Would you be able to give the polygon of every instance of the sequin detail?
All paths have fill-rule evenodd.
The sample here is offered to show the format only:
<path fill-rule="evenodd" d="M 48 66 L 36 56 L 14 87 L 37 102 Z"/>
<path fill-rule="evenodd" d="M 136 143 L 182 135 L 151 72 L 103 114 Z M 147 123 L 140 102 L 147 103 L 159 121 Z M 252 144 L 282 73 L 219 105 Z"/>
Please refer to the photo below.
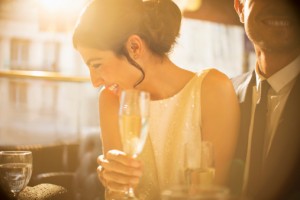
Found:
<path fill-rule="evenodd" d="M 195 75 L 184 87 L 184 88 L 175 95 L 167 99 L 155 101 L 151 101 L 149 136 L 142 153 L 139 157 L 145 164 L 144 171 L 140 184 L 137 189 L 137 192 L 140 199 L 147 200 L 159 200 L 161 192 L 165 189 L 182 181 L 184 166 L 184 152 L 186 143 L 190 141 L 197 140 L 201 141 L 201 89 L 202 81 L 209 70 L 205 70 Z"/>

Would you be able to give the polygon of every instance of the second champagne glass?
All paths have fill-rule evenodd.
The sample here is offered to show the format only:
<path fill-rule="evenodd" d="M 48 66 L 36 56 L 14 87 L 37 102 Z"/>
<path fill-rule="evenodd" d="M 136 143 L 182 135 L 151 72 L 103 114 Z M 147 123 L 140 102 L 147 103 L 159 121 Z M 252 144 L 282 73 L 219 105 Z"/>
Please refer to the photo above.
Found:
<path fill-rule="evenodd" d="M 1 189 L 9 195 L 11 195 L 12 193 L 14 199 L 18 199 L 18 194 L 26 187 L 29 182 L 32 172 L 32 153 L 29 151 L 1 151 L 0 154 L 0 185 Z"/>
<path fill-rule="evenodd" d="M 137 157 L 142 150 L 148 134 L 148 128 L 150 100 L 150 93 L 133 89 L 129 89 L 131 90 L 126 90 L 122 91 L 120 100 L 119 119 L 120 131 L 123 147 L 123 151 L 129 155 L 133 157 Z M 128 199 L 138 199 L 135 195 L 132 187 L 130 187 L 126 194 Z"/>
<path fill-rule="evenodd" d="M 211 142 L 207 141 L 203 141 L 200 143 L 193 141 L 190 145 L 190 143 L 186 146 L 185 157 L 186 162 L 185 177 L 185 184 L 190 185 L 201 185 L 203 186 L 212 185 L 214 181 L 215 174 L 214 157 L 213 146 Z M 198 151 L 199 147 L 200 145 L 200 151 L 199 149 Z"/>

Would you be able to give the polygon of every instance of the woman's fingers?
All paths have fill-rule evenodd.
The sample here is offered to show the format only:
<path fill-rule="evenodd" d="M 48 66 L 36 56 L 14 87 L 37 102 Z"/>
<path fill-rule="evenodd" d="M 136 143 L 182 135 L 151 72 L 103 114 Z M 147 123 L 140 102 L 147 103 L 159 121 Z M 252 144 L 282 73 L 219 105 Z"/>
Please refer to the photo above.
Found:
<path fill-rule="evenodd" d="M 121 163 L 114 161 L 110 161 L 108 162 L 102 162 L 102 167 L 106 170 L 104 171 L 108 171 L 121 174 L 123 175 L 130 176 L 140 177 L 142 175 L 142 171 L 141 167 L 137 168 L 136 167 L 132 167 L 124 165 Z"/>
<path fill-rule="evenodd" d="M 100 164 L 97 168 L 97 172 L 98 178 L 105 188 L 106 187 L 107 187 L 106 181 L 103 176 L 104 170 L 104 169 Z"/>
<path fill-rule="evenodd" d="M 107 160 L 113 160 L 122 163 L 124 165 L 134 167 L 140 167 L 141 165 L 141 163 L 137 160 L 127 155 L 123 152 L 118 150 L 112 150 L 107 152 L 106 157 Z"/>
<path fill-rule="evenodd" d="M 99 166 L 103 166 L 101 165 L 105 162 L 109 162 L 104 158 L 104 155 L 101 155 L 97 157 L 97 162 Z"/>
<path fill-rule="evenodd" d="M 109 171 L 105 170 L 103 174 L 104 179 L 108 182 L 107 183 L 113 182 L 124 185 L 129 185 L 133 186 L 137 185 L 139 181 L 139 177 L 128 176 L 118 173 L 112 172 L 114 171 Z"/>
<path fill-rule="evenodd" d="M 127 185 L 119 184 L 115 182 L 108 182 L 106 187 L 106 189 L 107 187 L 110 192 L 112 191 L 119 192 L 123 192 L 127 191 L 128 187 Z"/>
<path fill-rule="evenodd" d="M 139 183 L 139 179 L 142 174 L 142 166 L 141 162 L 132 158 L 128 156 L 123 152 L 116 150 L 112 150 L 107 152 L 106 156 L 102 155 L 98 156 L 97 161 L 99 165 L 97 169 L 98 176 L 103 185 L 111 190 L 115 190 L 117 191 L 124 190 L 130 186 L 135 186 Z"/>
<path fill-rule="evenodd" d="M 104 155 L 100 155 L 97 159 L 97 163 L 105 169 L 111 171 L 112 171 L 123 174 L 129 176 L 141 176 L 142 172 L 141 168 L 142 168 L 141 162 L 132 158 L 128 156 L 124 153 L 116 150 L 113 150 L 108 152 L 106 158 L 104 158 Z"/>

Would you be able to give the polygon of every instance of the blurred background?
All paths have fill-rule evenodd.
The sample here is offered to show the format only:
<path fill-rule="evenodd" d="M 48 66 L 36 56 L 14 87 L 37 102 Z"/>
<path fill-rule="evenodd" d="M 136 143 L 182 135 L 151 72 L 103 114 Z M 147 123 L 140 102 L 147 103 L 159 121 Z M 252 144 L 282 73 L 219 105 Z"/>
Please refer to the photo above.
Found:
<path fill-rule="evenodd" d="M 74 142 L 89 132 L 95 132 L 98 126 L 97 90 L 91 86 L 88 76 L 88 71 L 77 52 L 72 48 L 72 32 L 81 8 L 89 1 L 85 0 L 0 0 L 0 96 L 0 145 L 31 144 L 39 144 L 63 142 Z M 231 77 L 248 70 L 249 59 L 247 59 L 244 31 L 234 12 L 232 0 L 174 0 L 184 11 L 181 34 L 170 56 L 173 61 L 178 65 L 189 70 L 196 71 L 209 67 L 217 68 Z"/>
<path fill-rule="evenodd" d="M 97 90 L 92 88 L 88 76 L 88 71 L 77 53 L 72 46 L 72 30 L 80 10 L 86 2 L 85 0 L 0 0 L 0 69 L 2 73 L 0 80 L 0 145 L 40 144 L 77 141 L 82 134 L 91 129 L 98 129 L 97 98 Z"/>
<path fill-rule="evenodd" d="M 76 20 L 87 0 L 0 0 L 0 149 L 29 149 L 34 151 L 34 159 L 39 159 L 39 167 L 34 167 L 33 176 L 37 179 L 38 175 L 48 172 L 75 172 L 79 167 L 85 151 L 96 151 L 95 156 L 101 151 L 101 146 L 95 147 L 95 140 L 99 140 L 100 135 L 98 109 L 98 90 L 92 87 L 90 82 L 87 68 L 72 45 L 72 33 Z M 171 59 L 179 66 L 196 72 L 206 68 L 214 67 L 231 77 L 238 75 L 249 70 L 255 61 L 253 50 L 245 36 L 244 30 L 233 8 L 233 0 L 173 0 L 181 7 L 183 14 L 182 29 L 176 45 L 170 55 Z M 53 161 L 46 158 L 49 154 L 55 159 L 56 168 L 49 168 L 48 163 Z M 93 173 L 95 170 L 95 160 L 93 160 Z M 95 139 L 89 139 L 92 134 Z M 40 183 L 37 181 L 31 184 Z"/>

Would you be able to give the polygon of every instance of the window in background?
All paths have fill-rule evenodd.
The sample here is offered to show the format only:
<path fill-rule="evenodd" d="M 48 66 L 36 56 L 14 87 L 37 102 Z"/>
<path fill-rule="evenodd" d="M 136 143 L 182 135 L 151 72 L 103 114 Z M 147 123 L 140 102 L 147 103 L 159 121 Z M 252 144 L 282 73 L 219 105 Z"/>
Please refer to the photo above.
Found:
<path fill-rule="evenodd" d="M 28 83 L 23 81 L 17 80 L 11 80 L 9 85 L 9 103 L 8 107 L 12 109 L 12 111 L 15 111 L 22 112 L 26 111 L 28 100 L 27 102 L 28 88 Z"/>
<path fill-rule="evenodd" d="M 44 45 L 44 58 L 43 70 L 48 71 L 59 71 L 58 63 L 59 57 L 59 52 L 60 46 L 58 42 L 47 41 Z"/>
<path fill-rule="evenodd" d="M 20 70 L 25 69 L 28 67 L 29 55 L 29 49 L 30 41 L 25 39 L 19 39 L 15 38 L 11 40 L 11 46 L 10 44 L 11 50 L 10 48 L 11 54 L 10 53 L 11 61 L 11 69 L 18 69 Z"/>
<path fill-rule="evenodd" d="M 244 29 L 240 26 L 228 25 L 198 20 L 183 18 L 180 35 L 171 55 L 171 59 L 179 66 L 189 70 L 197 72 L 206 68 L 215 68 L 221 71 L 230 77 L 238 75 L 243 72 L 244 52 Z"/>

